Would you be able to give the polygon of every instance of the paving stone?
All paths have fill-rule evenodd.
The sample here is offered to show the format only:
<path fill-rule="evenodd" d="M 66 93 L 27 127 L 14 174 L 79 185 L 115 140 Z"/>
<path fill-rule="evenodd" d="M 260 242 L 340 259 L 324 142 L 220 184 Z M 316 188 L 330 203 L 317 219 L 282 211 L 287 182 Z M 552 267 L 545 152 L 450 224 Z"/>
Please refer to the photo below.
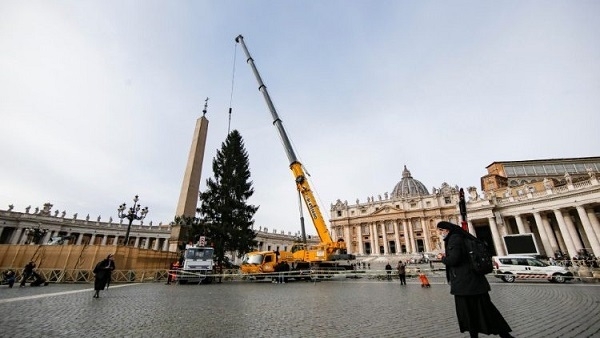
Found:
<path fill-rule="evenodd" d="M 231 281 L 206 285 L 167 285 L 156 283 L 111 285 L 109 289 L 101 292 L 99 300 L 92 298 L 93 293 L 91 284 L 52 284 L 46 287 L 0 288 L 0 326 L 4 335 L 24 337 L 194 337 L 436 337 L 469 337 L 459 332 L 454 309 L 454 301 L 444 280 L 432 277 L 432 288 L 422 288 L 416 279 L 409 280 L 406 286 L 399 285 L 398 280 L 391 281 L 363 278 L 277 284 L 265 282 Z M 510 324 L 516 337 L 600 337 L 600 284 L 532 282 L 505 283 L 491 277 L 492 291 L 491 298 Z"/>

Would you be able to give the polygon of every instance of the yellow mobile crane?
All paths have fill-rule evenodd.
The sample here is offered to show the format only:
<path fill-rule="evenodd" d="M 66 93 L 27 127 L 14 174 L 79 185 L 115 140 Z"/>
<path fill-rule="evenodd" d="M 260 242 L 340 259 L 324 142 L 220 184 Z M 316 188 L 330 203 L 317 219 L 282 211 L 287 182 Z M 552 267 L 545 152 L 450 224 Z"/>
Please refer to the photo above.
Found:
<path fill-rule="evenodd" d="M 320 240 L 318 245 L 310 247 L 306 245 L 306 239 L 303 237 L 303 243 L 296 244 L 292 249 L 294 266 L 298 268 L 304 268 L 308 264 L 311 268 L 332 269 L 352 269 L 351 265 L 340 264 L 339 261 L 351 260 L 355 259 L 354 255 L 347 254 L 346 244 L 342 238 L 334 242 L 329 233 L 325 222 L 305 174 L 302 164 L 298 161 L 293 148 L 282 123 L 274 106 L 267 90 L 244 42 L 243 36 L 239 35 L 234 41 L 241 44 L 247 58 L 247 62 L 251 67 L 259 86 L 258 90 L 262 93 L 273 119 L 273 123 L 277 129 L 282 140 L 287 155 L 297 188 L 305 203 Z M 252 261 L 252 255 L 265 255 L 265 252 L 256 252 L 247 254 L 246 261 Z M 246 271 L 254 271 L 258 272 L 261 269 L 252 269 L 246 265 Z M 282 259 L 287 256 L 282 254 L 276 255 Z M 255 262 L 253 267 L 260 266 L 260 263 Z M 244 271 L 244 264 L 241 269 Z"/>

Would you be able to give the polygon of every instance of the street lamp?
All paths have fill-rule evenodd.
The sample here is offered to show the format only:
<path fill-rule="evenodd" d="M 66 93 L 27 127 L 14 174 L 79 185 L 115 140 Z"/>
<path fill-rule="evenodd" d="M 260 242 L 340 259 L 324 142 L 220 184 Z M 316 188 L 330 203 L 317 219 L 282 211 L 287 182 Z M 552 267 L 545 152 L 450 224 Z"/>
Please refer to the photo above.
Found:
<path fill-rule="evenodd" d="M 137 203 L 139 199 L 137 194 L 133 199 L 134 203 L 133 207 L 129 208 L 129 209 L 126 215 L 124 212 L 126 208 L 126 203 L 121 204 L 118 209 L 118 217 L 122 219 L 127 218 L 129 222 L 124 242 L 126 247 L 128 244 L 130 231 L 133 220 L 143 220 L 146 216 L 148 212 L 148 207 L 141 208 L 141 214 L 138 215 L 138 212 L 140 212 L 140 205 Z"/>

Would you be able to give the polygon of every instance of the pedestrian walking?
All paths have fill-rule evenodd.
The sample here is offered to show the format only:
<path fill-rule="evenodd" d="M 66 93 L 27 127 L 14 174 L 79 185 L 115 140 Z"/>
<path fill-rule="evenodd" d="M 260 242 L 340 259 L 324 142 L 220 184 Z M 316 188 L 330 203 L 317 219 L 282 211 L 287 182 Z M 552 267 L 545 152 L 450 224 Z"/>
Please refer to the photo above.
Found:
<path fill-rule="evenodd" d="M 385 267 L 385 268 L 387 275 L 387 280 L 390 281 L 392 280 L 391 274 L 392 272 L 392 267 L 389 262 L 388 262 Z"/>
<path fill-rule="evenodd" d="M 114 258 L 113 254 L 109 254 L 106 259 L 99 262 L 95 267 L 93 271 L 95 275 L 94 288 L 95 292 L 93 298 L 99 298 L 99 291 L 104 290 L 105 286 L 110 282 L 112 272 L 115 268 Z"/>
<path fill-rule="evenodd" d="M 398 263 L 397 267 L 400 283 L 402 285 L 406 285 L 406 265 L 400 260 Z"/>
<path fill-rule="evenodd" d="M 450 287 L 450 293 L 454 295 L 456 311 L 460 332 L 468 331 L 471 337 L 478 337 L 478 333 L 498 335 L 503 338 L 510 338 L 511 328 L 491 301 L 489 294 L 490 286 L 485 276 L 475 272 L 471 268 L 467 251 L 464 242 L 464 237 L 469 234 L 457 225 L 443 221 L 436 224 L 445 244 L 445 254 L 438 255 L 446 267 L 446 277 Z"/>
<path fill-rule="evenodd" d="M 32 259 L 24 268 L 21 281 L 20 283 L 20 287 L 24 287 L 26 283 L 27 279 L 28 279 L 33 275 L 36 264 Z"/>

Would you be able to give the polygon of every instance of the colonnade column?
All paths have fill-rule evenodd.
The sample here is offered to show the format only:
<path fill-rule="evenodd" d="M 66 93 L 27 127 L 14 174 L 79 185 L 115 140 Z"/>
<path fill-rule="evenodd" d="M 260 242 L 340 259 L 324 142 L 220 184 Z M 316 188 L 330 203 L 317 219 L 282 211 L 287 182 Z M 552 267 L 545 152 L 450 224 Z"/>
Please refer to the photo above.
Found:
<path fill-rule="evenodd" d="M 550 243 L 548 233 L 547 235 L 546 230 L 543 223 L 542 218 L 539 212 L 534 212 L 533 214 L 538 230 L 542 244 L 543 248 L 544 248 L 545 254 L 548 257 L 552 257 L 554 253 L 554 252 Z"/>
<path fill-rule="evenodd" d="M 158 251 L 159 245 L 159 238 L 155 238 L 153 249 L 153 250 Z"/>
<path fill-rule="evenodd" d="M 43 242 L 41 243 L 45 244 L 49 242 L 52 236 L 52 231 L 48 230 L 45 235 L 43 239 Z M 1 232 L 0 230 L 0 234 L 1 236 Z"/>
<path fill-rule="evenodd" d="M 28 238 L 28 234 L 26 232 L 22 232 L 20 235 L 19 241 L 18 244 L 25 244 L 25 242 L 26 242 Z"/>
<path fill-rule="evenodd" d="M 89 243 L 90 245 L 94 245 L 95 240 L 96 236 L 96 234 L 95 233 L 91 235 L 90 241 Z"/>
<path fill-rule="evenodd" d="M 358 237 L 358 252 L 360 255 L 364 255 L 364 252 L 362 238 L 362 224 L 358 224 L 357 239 Z"/>
<path fill-rule="evenodd" d="M 145 238 L 144 247 L 142 248 L 147 249 L 149 248 L 150 238 L 148 237 Z"/>
<path fill-rule="evenodd" d="M 139 247 L 140 237 L 138 237 L 140 236 L 136 237 L 136 239 L 134 243 L 134 247 L 137 248 Z"/>
<path fill-rule="evenodd" d="M 346 249 L 348 254 L 352 253 L 350 249 L 352 245 L 352 232 L 351 234 L 352 226 L 349 224 L 345 226 L 343 226 L 344 236 L 345 234 L 344 240 L 346 244 Z"/>
<path fill-rule="evenodd" d="M 402 252 L 401 247 L 400 237 L 399 235 L 400 231 L 399 226 L 397 219 L 396 219 L 392 221 L 392 222 L 394 230 L 394 237 L 397 249 L 396 250 L 396 254 L 400 254 Z"/>
<path fill-rule="evenodd" d="M 101 245 L 106 245 L 108 236 L 106 235 L 108 234 L 104 234 L 101 242 Z"/>
<path fill-rule="evenodd" d="M 371 251 L 370 255 L 376 254 L 377 252 L 376 248 L 377 244 L 376 234 L 376 230 L 374 226 L 374 222 L 370 222 L 369 224 L 370 238 L 371 247 Z"/>
<path fill-rule="evenodd" d="M 407 254 L 408 253 L 412 252 L 409 241 L 409 234 L 408 230 L 407 221 L 405 218 L 402 222 L 403 223 L 404 239 L 406 250 Z"/>
<path fill-rule="evenodd" d="M 575 252 L 579 252 L 582 248 L 583 250 L 583 244 L 580 239 L 579 235 L 575 226 L 572 218 L 570 214 L 570 213 L 567 212 L 567 217 L 563 217 L 566 225 L 576 250 L 578 250 Z M 564 216 L 564 212 L 563 215 Z"/>
<path fill-rule="evenodd" d="M 81 245 L 83 238 L 83 233 L 79 233 L 78 236 L 76 243 L 76 245 Z"/>
<path fill-rule="evenodd" d="M 415 253 L 416 251 L 416 245 L 413 230 L 412 222 L 409 218 L 409 220 L 407 220 L 408 224 L 408 230 L 409 230 L 408 234 L 410 243 L 410 249 L 411 247 L 410 253 Z"/>
<path fill-rule="evenodd" d="M 548 237 L 552 250 L 552 254 L 553 254 L 559 250 L 560 248 L 555 235 L 554 231 L 551 226 L 547 215 L 545 214 L 541 214 L 542 222 L 544 228 Z"/>
<path fill-rule="evenodd" d="M 522 219 L 521 219 L 520 215 L 515 215 L 515 219 L 516 221 L 519 234 L 523 234 L 527 233 L 527 232 L 523 223 Z"/>
<path fill-rule="evenodd" d="M 569 257 L 573 257 L 578 253 L 575 247 L 570 234 L 565 223 L 561 210 L 555 208 L 553 211 L 558 223 L 561 235 L 566 245 Z"/>
<path fill-rule="evenodd" d="M 587 210 L 587 215 L 590 222 L 598 240 L 600 240 L 600 223 L 598 219 L 595 214 L 594 210 L 591 208 Z M 600 255 L 597 255 L 597 257 L 600 256 Z"/>
<path fill-rule="evenodd" d="M 468 228 L 468 232 L 474 236 L 476 236 L 476 232 L 472 223 L 469 219 L 467 222 Z"/>
<path fill-rule="evenodd" d="M 595 256 L 600 256 L 600 245 L 599 240 L 594 231 L 583 206 L 576 206 L 577 211 L 585 232 L 592 248 L 592 250 Z"/>
<path fill-rule="evenodd" d="M 169 243 L 168 239 L 167 237 L 164 241 L 162 251 L 168 251 Z"/>
<path fill-rule="evenodd" d="M 18 242 L 20 238 L 21 232 L 22 234 L 22 230 L 21 228 L 17 228 L 16 232 L 13 235 L 10 241 L 10 244 L 18 244 Z"/>
<path fill-rule="evenodd" d="M 490 225 L 490 229 L 491 231 L 495 249 L 498 256 L 500 256 L 505 255 L 505 251 L 503 245 L 502 240 L 499 234 L 498 230 L 497 225 L 493 216 L 492 217 L 488 217 L 488 221 Z"/>
<path fill-rule="evenodd" d="M 425 252 L 430 252 L 430 245 L 429 240 L 430 242 L 430 237 L 428 225 L 424 220 L 423 218 L 420 218 L 420 222 L 423 230 L 424 238 Z"/>
<path fill-rule="evenodd" d="M 384 251 L 384 255 L 388 255 L 389 254 L 387 236 L 387 230 L 386 223 L 387 222 L 383 221 L 379 224 L 381 224 L 382 232 L 383 245 Z"/>

